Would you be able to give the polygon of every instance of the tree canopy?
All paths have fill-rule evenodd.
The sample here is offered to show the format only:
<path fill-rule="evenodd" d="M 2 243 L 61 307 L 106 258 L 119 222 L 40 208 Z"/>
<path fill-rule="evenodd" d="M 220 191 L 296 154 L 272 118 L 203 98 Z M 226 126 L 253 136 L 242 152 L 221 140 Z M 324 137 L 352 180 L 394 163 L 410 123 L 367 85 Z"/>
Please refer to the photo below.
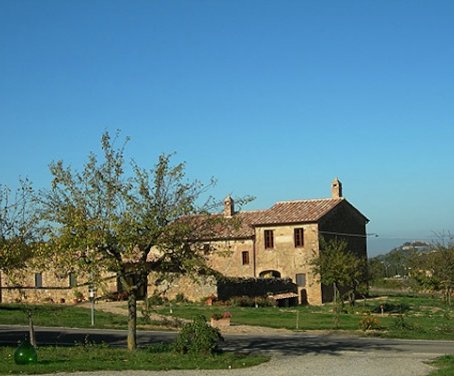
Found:
<path fill-rule="evenodd" d="M 13 193 L 8 187 L 0 185 L 0 270 L 8 271 L 23 267 L 28 259 L 32 256 L 34 243 L 38 241 L 39 236 L 38 225 L 39 222 L 37 208 L 37 203 L 31 183 L 27 180 L 20 180 L 18 189 Z"/>
<path fill-rule="evenodd" d="M 150 270 L 189 273 L 199 273 L 206 269 L 205 263 L 207 248 L 202 246 L 198 226 L 205 226 L 210 220 L 209 212 L 216 204 L 211 197 L 200 203 L 202 196 L 213 183 L 204 184 L 198 181 L 188 181 L 185 176 L 185 167 L 184 163 L 172 164 L 170 155 L 161 155 L 153 170 L 142 169 L 134 162 L 127 164 L 124 159 L 124 151 L 127 141 L 117 148 L 118 136 L 113 139 L 109 133 L 104 133 L 101 140 L 103 154 L 101 160 L 93 153 L 89 154 L 87 162 L 81 172 L 65 166 L 62 161 L 51 163 L 50 168 L 53 178 L 52 185 L 44 199 L 44 217 L 48 225 L 47 229 L 48 243 L 56 262 L 67 269 L 85 273 L 94 281 L 107 271 L 117 273 L 128 292 L 129 322 L 128 347 L 133 350 L 136 346 L 135 330 L 136 322 L 136 299 L 138 290 L 147 282 L 147 275 Z M 181 219 L 195 214 L 204 215 L 205 221 L 185 221 Z M 134 278 L 129 278 L 133 271 Z"/>
<path fill-rule="evenodd" d="M 358 287 L 365 279 L 366 274 L 365 272 L 366 260 L 360 258 L 348 249 L 348 243 L 342 240 L 334 239 L 327 241 L 322 238 L 320 240 L 320 253 L 318 257 L 314 258 L 312 262 L 313 272 L 317 274 L 321 283 L 328 286 L 333 286 L 334 292 L 333 300 L 338 303 L 341 299 L 338 291 L 342 288 L 348 294 L 355 293 Z"/>
<path fill-rule="evenodd" d="M 412 260 L 412 276 L 416 281 L 418 285 L 427 290 L 438 291 L 442 291 L 446 302 L 450 307 L 454 288 L 454 245 L 453 241 L 454 237 L 450 234 L 446 235 L 440 235 L 440 241 L 434 243 L 431 252 L 420 254 Z"/>

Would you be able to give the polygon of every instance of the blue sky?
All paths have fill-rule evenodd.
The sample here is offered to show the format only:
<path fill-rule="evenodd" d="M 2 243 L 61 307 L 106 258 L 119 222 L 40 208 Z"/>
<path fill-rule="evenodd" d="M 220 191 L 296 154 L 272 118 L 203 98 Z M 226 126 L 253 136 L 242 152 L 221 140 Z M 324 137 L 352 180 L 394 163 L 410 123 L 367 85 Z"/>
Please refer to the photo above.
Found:
<path fill-rule="evenodd" d="M 343 183 L 345 197 L 371 220 L 367 232 L 380 234 L 369 242 L 370 254 L 381 253 L 406 240 L 434 238 L 434 233 L 454 230 L 453 170 L 454 108 L 454 1 L 378 1 L 216 0 L 130 1 L 0 0 L 0 135 L 2 140 L 0 183 L 14 187 L 20 175 L 29 177 L 37 187 L 49 186 L 48 162 L 61 159 L 77 168 L 82 166 L 89 151 L 98 151 L 101 133 L 118 129 L 131 138 L 126 154 L 144 167 L 152 167 L 160 153 L 176 152 L 175 161 L 186 161 L 188 176 L 206 181 L 213 176 L 219 181 L 211 193 L 220 198 L 228 194 L 257 196 L 248 209 L 265 209 L 277 201 L 329 197 L 331 180 L 337 175 Z"/>

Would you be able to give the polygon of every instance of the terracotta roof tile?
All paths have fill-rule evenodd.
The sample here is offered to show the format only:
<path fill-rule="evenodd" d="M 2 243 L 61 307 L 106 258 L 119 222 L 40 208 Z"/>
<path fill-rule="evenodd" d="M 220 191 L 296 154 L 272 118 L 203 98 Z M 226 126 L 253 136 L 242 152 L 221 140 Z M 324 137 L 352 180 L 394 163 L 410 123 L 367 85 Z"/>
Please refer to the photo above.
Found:
<path fill-rule="evenodd" d="M 324 199 L 287 201 L 278 202 L 269 209 L 253 211 L 241 211 L 234 214 L 232 218 L 224 218 L 223 214 L 213 214 L 210 216 L 214 223 L 219 219 L 218 223 L 205 229 L 201 228 L 200 234 L 208 240 L 249 239 L 255 235 L 255 227 L 259 226 L 276 225 L 317 222 L 342 202 L 348 202 L 343 198 L 328 198 Z M 199 217 L 201 221 L 203 224 L 203 217 Z"/>
<path fill-rule="evenodd" d="M 306 200 L 292 201 L 278 202 L 270 209 L 262 212 L 262 215 L 254 221 L 254 225 L 279 224 L 284 224 L 308 222 L 316 222 L 330 211 L 341 202 L 345 199 L 342 198 L 336 199 L 328 199 Z"/>
<path fill-rule="evenodd" d="M 335 199 L 306 200 L 278 202 L 270 209 L 255 211 L 244 211 L 236 213 L 232 218 L 230 224 L 222 223 L 211 232 L 210 239 L 229 239 L 250 238 L 254 236 L 255 232 L 254 227 L 261 225 L 269 225 L 299 223 L 312 222 L 316 222 L 344 200 L 343 198 Z M 215 214 L 214 216 L 222 217 L 222 214 Z"/>

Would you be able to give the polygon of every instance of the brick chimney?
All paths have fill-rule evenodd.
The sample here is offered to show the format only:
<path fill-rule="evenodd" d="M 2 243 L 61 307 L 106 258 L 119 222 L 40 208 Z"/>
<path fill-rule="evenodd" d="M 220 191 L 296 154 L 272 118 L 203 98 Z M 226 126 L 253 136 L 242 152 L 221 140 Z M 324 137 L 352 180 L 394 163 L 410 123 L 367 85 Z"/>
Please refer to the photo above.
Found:
<path fill-rule="evenodd" d="M 230 195 L 229 195 L 225 198 L 224 203 L 224 216 L 228 218 L 232 217 L 234 213 L 234 201 Z"/>
<path fill-rule="evenodd" d="M 342 184 L 337 177 L 333 180 L 331 187 L 332 198 L 342 198 Z"/>

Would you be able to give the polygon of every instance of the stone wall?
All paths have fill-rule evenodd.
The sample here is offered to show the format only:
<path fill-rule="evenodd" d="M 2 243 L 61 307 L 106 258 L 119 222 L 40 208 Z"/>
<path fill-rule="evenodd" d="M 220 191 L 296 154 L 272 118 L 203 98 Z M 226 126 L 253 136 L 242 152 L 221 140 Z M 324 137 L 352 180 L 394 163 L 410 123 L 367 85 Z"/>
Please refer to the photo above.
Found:
<path fill-rule="evenodd" d="M 338 239 L 347 243 L 348 250 L 355 254 L 359 258 L 367 260 L 367 247 L 366 224 L 364 217 L 353 207 L 349 203 L 344 201 L 330 212 L 321 220 L 319 225 L 320 235 L 327 241 L 334 239 Z M 323 303 L 332 301 L 333 297 L 333 286 L 323 286 L 322 291 L 323 291 L 322 298 Z"/>
<path fill-rule="evenodd" d="M 318 256 L 319 243 L 318 232 L 318 225 L 315 223 L 312 224 L 294 225 L 280 225 L 261 227 L 256 228 L 256 260 L 257 276 L 261 276 L 268 271 L 275 271 L 279 272 L 281 278 L 288 278 L 295 282 L 297 278 L 297 274 L 304 274 L 306 278 L 305 286 L 299 286 L 298 292 L 300 295 L 304 293 L 309 304 L 321 304 L 322 300 L 321 287 L 317 277 L 313 275 L 311 268 L 310 263 L 313 258 Z M 302 228 L 304 232 L 304 245 L 301 247 L 295 247 L 294 240 L 294 228 Z M 274 247 L 270 249 L 265 248 L 265 243 L 264 236 L 265 230 L 272 230 L 274 235 Z"/>
<path fill-rule="evenodd" d="M 175 276 L 171 279 L 165 281 L 161 281 L 158 274 L 154 273 L 150 273 L 148 277 L 148 285 L 147 289 L 149 297 L 150 296 L 157 294 L 173 301 L 177 295 L 183 295 L 184 298 L 190 301 L 197 302 L 204 301 L 206 298 L 217 295 L 216 281 L 214 277 L 208 277 L 202 276 L 196 279 L 185 276 Z"/>
<path fill-rule="evenodd" d="M 52 271 L 42 271 L 31 269 L 26 269 L 21 271 L 13 273 L 9 275 L 3 272 L 1 274 L 1 303 L 13 303 L 17 302 L 30 303 L 73 303 L 89 300 L 89 286 L 88 279 L 79 276 L 71 281 L 69 274 Z M 116 291 L 116 279 L 114 275 L 106 276 L 97 286 L 97 296 L 101 296 L 111 292 Z M 38 278 L 37 274 L 41 275 Z"/>
<path fill-rule="evenodd" d="M 212 243 L 214 250 L 208 257 L 208 266 L 224 275 L 234 277 L 256 277 L 254 269 L 254 243 L 252 239 L 241 239 L 243 240 L 221 241 L 217 241 Z M 247 252 L 248 256 L 248 263 L 243 263 L 243 252 Z"/>

